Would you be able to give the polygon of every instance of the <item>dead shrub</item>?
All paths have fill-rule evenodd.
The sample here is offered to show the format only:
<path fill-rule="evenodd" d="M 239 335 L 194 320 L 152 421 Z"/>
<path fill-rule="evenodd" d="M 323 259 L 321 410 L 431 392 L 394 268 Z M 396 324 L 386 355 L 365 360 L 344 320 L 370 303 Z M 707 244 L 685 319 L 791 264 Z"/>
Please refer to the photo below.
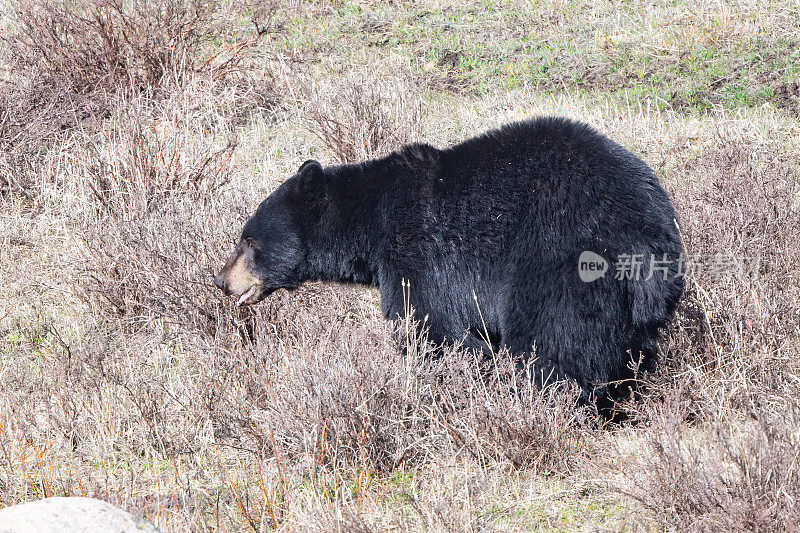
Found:
<path fill-rule="evenodd" d="M 664 363 L 652 378 L 650 394 L 638 408 L 639 418 L 647 428 L 642 437 L 649 447 L 640 457 L 617 467 L 626 475 L 621 490 L 639 500 L 662 526 L 691 531 L 783 531 L 793 528 L 799 517 L 800 482 L 795 465 L 800 421 L 797 380 L 800 369 L 800 329 L 796 317 L 800 315 L 800 202 L 800 170 L 790 159 L 764 158 L 756 145 L 721 137 L 696 160 L 685 163 L 681 171 L 690 176 L 702 170 L 703 179 L 688 180 L 674 191 L 688 256 L 700 258 L 699 266 L 689 278 L 688 289 L 674 327 L 668 336 Z M 736 268 L 741 262 L 714 264 L 720 257 L 757 258 L 755 272 Z"/>
<path fill-rule="evenodd" d="M 35 72 L 17 82 L 0 85 L 0 161 L 0 198 L 14 193 L 31 201 L 36 194 L 34 186 L 37 181 L 34 158 L 41 155 L 46 143 L 72 128 L 93 123 L 105 110 L 105 103 L 100 103 L 89 97 L 71 92 L 43 79 Z"/>
<path fill-rule="evenodd" d="M 35 70 L 48 80 L 77 94 L 115 93 L 121 90 L 141 91 L 157 87 L 164 78 L 169 76 L 179 80 L 197 67 L 197 48 L 217 31 L 214 10 L 219 8 L 216 2 L 189 2 L 182 0 L 150 0 L 132 3 L 116 0 L 66 2 L 49 0 L 13 0 L 9 6 L 17 32 L 5 41 L 12 51 L 18 73 Z"/>
<path fill-rule="evenodd" d="M 132 330 L 151 327 L 154 321 L 161 323 L 165 321 L 190 331 L 209 331 L 213 336 L 221 302 L 210 283 L 214 259 L 222 252 L 218 248 L 219 241 L 196 238 L 206 224 L 203 216 L 194 216 L 193 211 L 202 203 L 207 209 L 210 203 L 186 198 L 171 200 L 146 215 L 127 220 L 116 219 L 111 216 L 104 217 L 96 226 L 87 232 L 84 242 L 86 260 L 83 267 L 86 281 L 83 288 L 94 313 Z"/>
<path fill-rule="evenodd" d="M 303 115 L 307 117 L 309 130 L 315 134 L 340 163 L 351 163 L 384 155 L 406 143 L 418 141 L 420 137 L 421 95 L 408 70 L 400 69 L 392 79 L 382 79 L 376 76 L 357 72 L 348 72 L 329 80 L 306 80 L 301 87 L 300 105 Z"/>
<path fill-rule="evenodd" d="M 630 486 L 624 491 L 646 506 L 661 526 L 682 531 L 786 531 L 794 529 L 800 518 L 800 473 L 796 467 L 798 439 L 800 434 L 800 408 L 794 399 L 787 399 L 768 405 L 751 404 L 747 419 L 728 412 L 717 413 L 717 419 L 702 427 L 689 427 L 683 420 L 682 399 L 675 393 L 666 403 L 653 408 L 652 424 L 645 436 L 646 452 L 624 467 Z M 796 389 L 786 393 L 797 395 Z"/>
<path fill-rule="evenodd" d="M 116 0 L 65 2 L 58 0 L 14 0 L 7 5 L 13 29 L 0 40 L 9 50 L 9 77 L 0 87 L 0 148 L 6 165 L 15 169 L 16 182 L 0 181 L 0 192 L 18 192 L 30 197 L 33 178 L 26 166 L 56 139 L 77 130 L 95 133 L 107 120 L 127 118 L 118 114 L 128 101 L 141 97 L 155 101 L 164 101 L 186 92 L 207 91 L 220 101 L 219 112 L 224 120 L 241 126 L 253 113 L 270 113 L 277 103 L 276 92 L 271 75 L 264 68 L 259 76 L 247 65 L 249 54 L 262 35 L 270 30 L 270 21 L 278 6 L 273 2 L 204 2 L 190 2 L 182 0 L 151 0 L 132 2 Z M 257 29 L 243 38 L 232 30 L 231 22 L 239 12 L 247 12 Z"/>
<path fill-rule="evenodd" d="M 98 206 L 99 212 L 120 219 L 131 220 L 154 209 L 157 203 L 170 196 L 184 196 L 198 198 L 205 194 L 217 192 L 228 183 L 230 176 L 229 162 L 237 145 L 235 132 L 223 122 L 212 129 L 205 126 L 201 117 L 185 116 L 186 106 L 177 103 L 161 108 L 149 100 L 138 98 L 118 108 L 116 118 L 104 126 L 94 138 L 87 139 L 92 162 L 86 170 L 86 184 Z"/>
<path fill-rule="evenodd" d="M 592 423 L 597 421 L 576 406 L 577 392 L 568 388 L 552 387 L 539 392 L 527 376 L 518 375 L 510 358 L 500 354 L 496 363 L 482 369 L 471 351 L 451 350 L 444 354 L 435 352 L 423 339 L 408 338 L 404 324 L 396 335 L 405 347 L 402 351 L 389 334 L 389 327 L 377 332 L 358 324 L 342 328 L 334 320 L 304 332 L 309 323 L 296 319 L 278 319 L 289 327 L 275 331 L 287 340 L 276 347 L 275 338 L 260 331 L 255 349 L 263 355 L 257 358 L 268 363 L 265 375 L 245 382 L 261 383 L 260 401 L 250 400 L 262 407 L 251 415 L 255 419 L 254 430 L 263 432 L 261 442 L 279 441 L 289 456 L 308 459 L 315 468 L 329 466 L 370 468 L 386 471 L 405 465 L 419 465 L 434 458 L 466 454 L 480 462 L 503 461 L 515 468 L 529 468 L 541 473 L 566 474 L 586 457 L 592 446 Z M 274 324 L 274 319 L 261 317 Z"/>
<path fill-rule="evenodd" d="M 438 375 L 435 406 L 442 418 L 442 424 L 454 439 L 454 445 L 461 446 L 479 461 L 507 461 L 515 468 L 532 470 L 541 474 L 554 472 L 562 475 L 571 471 L 583 461 L 592 447 L 592 432 L 598 421 L 589 409 L 578 405 L 579 390 L 574 383 L 554 383 L 539 391 L 534 384 L 532 360 L 526 365 L 527 371 L 520 372 L 518 363 L 507 353 L 494 354 L 492 361 L 478 361 L 470 352 L 449 354 L 442 361 L 443 368 Z"/>
<path fill-rule="evenodd" d="M 73 187 L 85 216 L 80 220 L 83 259 L 81 291 L 94 312 L 130 331 L 169 323 L 191 332 L 205 331 L 213 338 L 217 330 L 223 303 L 210 281 L 230 239 L 230 218 L 244 221 L 251 205 L 240 195 L 235 195 L 228 185 L 232 176 L 231 163 L 237 144 L 234 127 L 213 111 L 197 111 L 191 94 L 182 93 L 167 101 L 158 102 L 142 96 L 122 100 L 115 108 L 115 118 L 104 123 L 98 131 L 79 140 L 88 157 L 75 160 L 81 177 L 79 184 L 64 184 L 61 188 Z"/>
<path fill-rule="evenodd" d="M 706 406 L 714 414 L 721 398 L 699 398 L 700 391 L 723 393 L 725 402 L 738 402 L 745 409 L 757 397 L 781 392 L 787 383 L 791 383 L 799 370 L 796 355 L 800 347 L 800 326 L 795 318 L 800 314 L 800 287 L 797 282 L 800 268 L 800 170 L 793 163 L 776 158 L 764 161 L 754 156 L 754 147 L 720 139 L 718 147 L 707 152 L 693 167 L 704 168 L 708 179 L 694 181 L 675 194 L 678 212 L 691 213 L 681 222 L 688 256 L 700 258 L 699 266 L 689 278 L 687 295 L 676 327 L 669 338 L 666 374 L 682 376 L 686 370 L 698 380 L 710 380 L 687 390 L 699 401 L 695 408 L 701 412 Z M 730 265 L 725 257 L 733 257 L 737 261 Z"/>

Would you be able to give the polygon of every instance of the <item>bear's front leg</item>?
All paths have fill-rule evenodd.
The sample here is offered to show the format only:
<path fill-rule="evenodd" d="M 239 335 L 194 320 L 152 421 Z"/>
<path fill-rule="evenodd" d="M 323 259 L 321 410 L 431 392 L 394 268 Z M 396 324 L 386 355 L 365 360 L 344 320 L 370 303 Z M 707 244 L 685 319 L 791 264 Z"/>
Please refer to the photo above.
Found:
<path fill-rule="evenodd" d="M 381 305 L 383 315 L 390 321 L 409 320 L 415 328 L 416 338 L 427 340 L 437 348 L 447 345 L 455 345 L 476 350 L 485 356 L 498 347 L 493 345 L 490 346 L 479 332 L 479 328 L 463 323 L 457 319 L 457 313 L 452 310 L 459 307 L 455 304 L 450 305 L 419 289 L 423 284 L 401 278 L 399 282 L 387 280 L 380 283 Z"/>

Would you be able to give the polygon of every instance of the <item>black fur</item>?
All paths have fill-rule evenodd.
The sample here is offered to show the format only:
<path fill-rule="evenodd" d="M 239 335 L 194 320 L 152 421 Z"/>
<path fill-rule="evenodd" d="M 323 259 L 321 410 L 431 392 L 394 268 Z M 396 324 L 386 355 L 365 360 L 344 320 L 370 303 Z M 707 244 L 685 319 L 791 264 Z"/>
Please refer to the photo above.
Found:
<path fill-rule="evenodd" d="M 259 242 L 257 269 L 268 290 L 296 287 L 306 280 L 325 280 L 378 286 L 383 312 L 388 319 L 404 315 L 402 280 L 410 282 L 410 299 L 418 317 L 428 316 L 429 337 L 433 342 L 463 341 L 468 346 L 484 349 L 484 323 L 494 348 L 506 347 L 514 354 L 530 354 L 535 350 L 538 383 L 571 377 L 587 392 L 610 382 L 630 378 L 632 360 L 647 367 L 654 361 L 658 331 L 669 320 L 684 286 L 677 272 L 681 244 L 672 207 L 652 171 L 637 157 L 584 124 L 557 118 L 541 118 L 507 126 L 442 151 L 425 144 L 408 146 L 384 158 L 359 164 L 324 168 L 310 160 L 262 203 L 241 234 Z M 621 254 L 645 254 L 642 275 L 648 274 L 650 254 L 671 261 L 666 282 L 658 272 L 649 280 L 616 280 L 613 265 Z M 603 278 L 587 283 L 578 278 L 578 256 L 584 250 L 594 251 L 608 260 L 610 269 Z"/>

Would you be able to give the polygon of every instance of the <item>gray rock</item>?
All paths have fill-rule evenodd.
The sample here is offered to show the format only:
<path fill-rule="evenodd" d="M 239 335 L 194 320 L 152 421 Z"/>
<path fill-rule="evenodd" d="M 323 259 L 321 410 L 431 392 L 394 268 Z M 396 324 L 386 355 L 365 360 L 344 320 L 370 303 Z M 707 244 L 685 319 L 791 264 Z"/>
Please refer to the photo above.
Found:
<path fill-rule="evenodd" d="M 42 500 L 11 506 L 0 510 L 0 533 L 96 533 L 100 532 L 127 533 L 138 532 L 159 533 L 152 525 L 106 502 L 96 499 L 80 497 L 51 497 Z"/>

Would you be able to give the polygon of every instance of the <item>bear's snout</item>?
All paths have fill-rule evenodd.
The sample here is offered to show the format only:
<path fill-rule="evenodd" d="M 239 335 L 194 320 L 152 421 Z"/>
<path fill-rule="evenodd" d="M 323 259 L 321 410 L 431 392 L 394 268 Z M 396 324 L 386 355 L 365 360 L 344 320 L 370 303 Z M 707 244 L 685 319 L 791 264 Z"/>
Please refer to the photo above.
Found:
<path fill-rule="evenodd" d="M 227 295 L 231 294 L 224 279 L 218 275 L 214 275 L 214 285 L 221 290 Z"/>
<path fill-rule="evenodd" d="M 221 290 L 227 296 L 234 296 L 238 298 L 237 305 L 251 304 L 255 303 L 269 293 L 263 288 L 263 283 L 256 274 L 252 272 L 250 265 L 251 259 L 249 249 L 244 247 L 240 243 L 230 256 L 220 272 L 214 276 L 214 285 Z"/>

